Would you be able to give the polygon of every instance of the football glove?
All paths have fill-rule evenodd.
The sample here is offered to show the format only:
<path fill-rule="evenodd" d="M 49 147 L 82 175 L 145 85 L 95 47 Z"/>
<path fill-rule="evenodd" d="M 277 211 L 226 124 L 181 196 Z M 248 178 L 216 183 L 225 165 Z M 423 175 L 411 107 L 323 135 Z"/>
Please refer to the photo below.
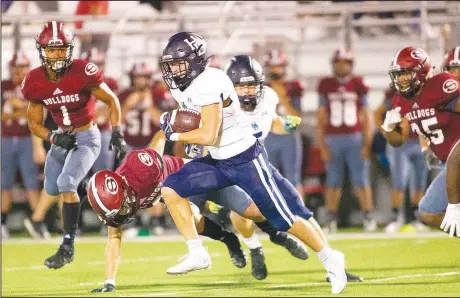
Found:
<path fill-rule="evenodd" d="M 171 118 L 171 113 L 169 112 L 164 112 L 160 117 L 160 128 L 164 133 L 167 140 L 171 141 L 170 138 L 171 134 L 173 133 L 172 125 L 170 124 Z"/>
<path fill-rule="evenodd" d="M 202 157 L 203 155 L 203 146 L 199 145 L 191 144 L 185 144 L 184 148 L 186 155 L 193 159 Z"/>
<path fill-rule="evenodd" d="M 435 169 L 439 169 L 441 165 L 441 161 L 440 161 L 429 147 L 427 147 L 422 149 L 422 153 L 427 166 L 429 170 Z"/>
<path fill-rule="evenodd" d="M 115 290 L 115 286 L 111 284 L 107 284 L 106 282 L 103 287 L 99 288 L 97 288 L 91 291 L 91 293 L 108 292 L 114 292 Z"/>
<path fill-rule="evenodd" d="M 47 138 L 50 143 L 63 148 L 67 150 L 70 150 L 77 147 L 77 143 L 75 135 L 72 135 L 68 133 L 64 133 L 56 131 L 55 132 L 51 132 L 49 133 Z"/>
<path fill-rule="evenodd" d="M 109 145 L 109 150 L 113 150 L 114 147 L 116 150 L 116 158 L 118 162 L 118 163 L 122 161 L 126 155 L 127 153 L 127 145 L 124 139 L 123 132 L 122 134 L 120 126 L 114 126 L 112 129 L 112 134 L 111 139 Z"/>
<path fill-rule="evenodd" d="M 401 115 L 400 113 L 401 107 L 397 107 L 394 109 L 392 109 L 386 112 L 386 114 L 384 122 L 382 126 L 380 127 L 387 132 L 392 132 L 395 128 L 397 124 L 401 122 Z"/>
<path fill-rule="evenodd" d="M 451 204 L 449 203 L 446 210 L 445 215 L 440 227 L 444 232 L 449 233 L 450 238 L 451 237 L 455 236 L 460 237 L 460 203 L 456 204 Z"/>
<path fill-rule="evenodd" d="M 208 208 L 211 213 L 218 214 L 219 212 L 223 207 L 211 201 L 208 201 Z"/>
<path fill-rule="evenodd" d="M 288 115 L 286 119 L 285 118 L 284 127 L 285 131 L 291 133 L 295 131 L 297 129 L 301 122 L 301 118 L 296 116 Z"/>

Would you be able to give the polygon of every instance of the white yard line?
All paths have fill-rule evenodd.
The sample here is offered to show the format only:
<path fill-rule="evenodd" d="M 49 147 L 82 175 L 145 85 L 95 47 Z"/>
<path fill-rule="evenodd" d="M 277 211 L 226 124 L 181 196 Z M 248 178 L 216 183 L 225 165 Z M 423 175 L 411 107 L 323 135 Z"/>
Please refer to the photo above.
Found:
<path fill-rule="evenodd" d="M 172 296 L 176 295 L 183 296 L 184 294 L 193 293 L 205 293 L 222 291 L 229 290 L 224 288 L 222 289 L 210 289 L 192 290 L 188 290 L 177 292 L 163 292 L 147 294 L 142 294 L 126 295 L 124 294 L 117 297 L 147 297 L 166 296 Z"/>
<path fill-rule="evenodd" d="M 415 239 L 444 238 L 448 238 L 448 234 L 437 231 L 429 231 L 431 232 L 415 233 L 401 233 L 387 234 L 382 232 L 370 233 L 340 233 L 327 235 L 328 240 L 334 241 L 351 240 L 391 239 Z M 123 243 L 142 243 L 165 242 L 184 242 L 182 235 L 174 234 L 175 235 L 151 236 L 139 237 L 128 239 L 123 239 Z M 62 241 L 62 237 L 54 237 L 54 238 L 47 240 L 27 238 L 15 238 L 2 240 L 2 245 L 4 246 L 20 244 L 28 245 L 41 244 L 58 244 Z M 106 237 L 98 236 L 83 236 L 75 238 L 78 243 L 106 243 L 107 239 Z M 269 237 L 265 234 L 258 234 L 259 238 L 266 241 Z M 215 241 L 205 237 L 199 237 L 205 241 Z"/>

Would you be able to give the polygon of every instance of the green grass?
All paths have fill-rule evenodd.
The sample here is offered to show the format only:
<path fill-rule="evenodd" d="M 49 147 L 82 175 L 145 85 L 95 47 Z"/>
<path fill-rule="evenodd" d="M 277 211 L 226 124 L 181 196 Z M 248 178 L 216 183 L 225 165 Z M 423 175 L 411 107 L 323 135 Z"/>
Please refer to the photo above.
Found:
<path fill-rule="evenodd" d="M 122 261 L 120 265 L 115 293 L 90 294 L 90 290 L 100 286 L 105 279 L 104 268 L 105 242 L 77 242 L 75 261 L 58 270 L 49 270 L 43 264 L 44 259 L 54 253 L 57 248 L 57 244 L 18 244 L 13 241 L 2 244 L 2 296 L 184 296 L 330 296 L 330 285 L 325 282 L 325 271 L 314 253 L 310 249 L 310 260 L 302 261 L 293 258 L 283 249 L 267 241 L 263 241 L 269 275 L 265 281 L 258 281 L 253 278 L 250 271 L 250 263 L 244 270 L 233 267 L 224 244 L 213 241 L 205 241 L 212 256 L 213 266 L 210 270 L 193 272 L 185 276 L 168 276 L 165 272 L 166 268 L 174 264 L 177 258 L 187 250 L 184 242 L 137 242 L 123 243 L 122 252 Z M 347 296 L 460 296 L 460 239 L 442 238 L 429 238 L 377 239 L 331 241 L 331 246 L 345 253 L 349 271 L 365 277 L 364 283 L 349 283 L 343 294 Z"/>

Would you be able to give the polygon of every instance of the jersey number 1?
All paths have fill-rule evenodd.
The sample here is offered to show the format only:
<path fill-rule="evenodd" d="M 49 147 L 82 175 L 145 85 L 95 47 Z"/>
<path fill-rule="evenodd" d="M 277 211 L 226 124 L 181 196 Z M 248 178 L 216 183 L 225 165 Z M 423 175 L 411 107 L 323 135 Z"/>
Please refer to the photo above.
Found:
<path fill-rule="evenodd" d="M 422 128 L 425 133 L 425 134 L 422 133 L 419 127 L 416 123 L 411 123 L 411 128 L 413 132 L 418 134 L 419 135 L 428 137 L 429 141 L 435 145 L 438 145 L 444 142 L 444 137 L 443 133 L 441 129 L 437 129 L 431 130 L 430 127 L 431 126 L 438 124 L 437 118 L 435 117 L 431 117 L 433 118 L 428 118 L 421 121 Z"/>
<path fill-rule="evenodd" d="M 67 108 L 65 106 L 61 106 L 61 108 L 60 108 L 62 112 L 63 118 L 63 124 L 66 125 L 71 125 L 71 121 L 69 116 Z"/>

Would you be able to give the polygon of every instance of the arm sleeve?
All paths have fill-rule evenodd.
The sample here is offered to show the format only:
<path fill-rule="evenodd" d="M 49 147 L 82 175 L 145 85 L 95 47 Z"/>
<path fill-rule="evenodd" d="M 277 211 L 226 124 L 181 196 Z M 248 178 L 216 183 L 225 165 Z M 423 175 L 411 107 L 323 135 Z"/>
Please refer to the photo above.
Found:
<path fill-rule="evenodd" d="M 360 98 L 360 104 L 359 106 L 363 108 L 367 108 L 368 106 L 368 98 L 367 94 L 363 94 Z"/>
<path fill-rule="evenodd" d="M 33 95 L 33 89 L 30 83 L 30 71 L 24 78 L 22 83 L 21 86 L 21 92 L 24 98 L 25 99 L 29 101 L 34 102 L 35 101 Z"/>
<path fill-rule="evenodd" d="M 321 94 L 319 94 L 319 107 L 325 107 L 327 104 L 327 99 L 325 95 Z"/>

